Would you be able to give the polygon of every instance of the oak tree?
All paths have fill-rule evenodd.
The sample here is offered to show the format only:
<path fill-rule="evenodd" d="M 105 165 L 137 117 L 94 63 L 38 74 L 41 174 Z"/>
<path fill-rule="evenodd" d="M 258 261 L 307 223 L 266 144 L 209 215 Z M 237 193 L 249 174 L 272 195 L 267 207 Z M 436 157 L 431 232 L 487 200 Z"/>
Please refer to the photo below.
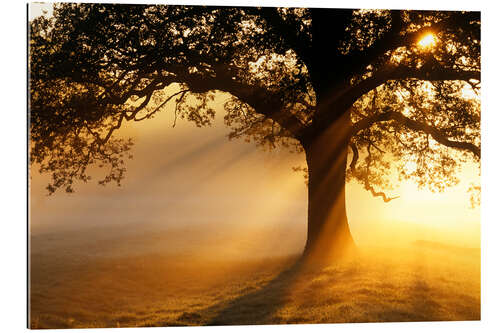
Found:
<path fill-rule="evenodd" d="M 305 253 L 307 257 L 324 259 L 342 254 L 353 245 L 346 216 L 345 183 L 350 180 L 359 182 L 375 196 L 385 201 L 393 200 L 384 192 L 390 189 L 394 170 L 402 177 L 437 190 L 458 182 L 455 173 L 462 162 L 480 159 L 480 14 L 476 12 L 283 8 L 99 4 L 55 4 L 52 17 L 38 17 L 29 24 L 30 161 L 53 176 L 47 190 L 51 193 L 60 188 L 71 192 L 76 181 L 89 181 L 88 169 L 94 164 L 107 166 L 109 171 L 99 183 L 120 182 L 124 176 L 126 160 L 133 142 L 115 137 L 124 122 L 152 119 L 156 113 L 167 110 L 200 126 L 211 125 L 215 112 L 211 101 L 219 91 L 231 96 L 225 104 L 225 122 L 231 129 L 230 138 L 249 137 L 268 149 L 281 145 L 305 152 L 308 178 L 308 231 Z"/>

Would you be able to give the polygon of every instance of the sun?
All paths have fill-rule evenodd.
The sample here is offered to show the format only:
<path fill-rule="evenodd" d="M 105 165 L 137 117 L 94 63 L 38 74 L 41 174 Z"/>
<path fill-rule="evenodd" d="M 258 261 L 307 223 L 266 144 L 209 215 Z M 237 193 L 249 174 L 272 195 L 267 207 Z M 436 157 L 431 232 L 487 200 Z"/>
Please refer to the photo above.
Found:
<path fill-rule="evenodd" d="M 419 46 L 426 49 L 430 48 L 436 45 L 436 38 L 434 34 L 432 33 L 428 33 L 421 38 L 418 43 Z"/>

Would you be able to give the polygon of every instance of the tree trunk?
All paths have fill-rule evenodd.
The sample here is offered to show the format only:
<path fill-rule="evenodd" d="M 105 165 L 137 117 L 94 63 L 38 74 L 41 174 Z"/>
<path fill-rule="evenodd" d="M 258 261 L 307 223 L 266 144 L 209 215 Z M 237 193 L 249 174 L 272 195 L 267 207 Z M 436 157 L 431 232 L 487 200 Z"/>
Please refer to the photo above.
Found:
<path fill-rule="evenodd" d="M 315 262 L 329 262 L 344 256 L 355 248 L 347 220 L 345 200 L 345 173 L 347 160 L 348 134 L 350 123 L 348 111 L 344 115 L 340 116 L 334 124 L 326 129 L 305 145 L 305 150 L 308 168 L 308 229 L 307 240 L 304 252 L 304 259 Z"/>

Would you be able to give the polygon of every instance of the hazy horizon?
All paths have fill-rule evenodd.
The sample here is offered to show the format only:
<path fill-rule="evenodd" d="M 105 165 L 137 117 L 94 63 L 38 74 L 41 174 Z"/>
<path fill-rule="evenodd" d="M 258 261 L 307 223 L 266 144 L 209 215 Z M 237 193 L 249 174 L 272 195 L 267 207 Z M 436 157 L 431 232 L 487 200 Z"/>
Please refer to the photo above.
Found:
<path fill-rule="evenodd" d="M 80 230 L 90 226 L 151 225 L 181 228 L 185 225 L 205 225 L 208 234 L 228 225 L 251 233 L 266 229 L 294 230 L 304 235 L 292 235 L 297 240 L 296 249 L 303 248 L 307 223 L 307 191 L 302 172 L 295 172 L 291 168 L 306 165 L 303 153 L 292 153 L 283 148 L 267 151 L 242 139 L 227 140 L 228 129 L 223 123 L 223 104 L 225 95 L 218 94 L 216 120 L 211 127 L 198 128 L 193 124 L 181 119 L 172 127 L 174 119 L 172 108 L 168 108 L 149 121 L 128 123 L 117 134 L 122 137 L 133 137 L 135 144 L 132 148 L 133 159 L 127 161 L 127 171 L 121 188 L 111 184 L 103 187 L 97 184 L 98 176 L 86 184 L 75 185 L 76 193 L 70 194 L 59 191 L 49 197 L 45 188 L 50 176 L 39 174 L 36 165 L 32 167 L 30 188 L 31 212 L 30 228 L 33 235 L 61 230 Z M 420 189 L 409 181 L 395 182 L 395 187 L 391 194 L 400 197 L 388 203 L 374 197 L 359 184 L 352 182 L 346 185 L 347 214 L 354 239 L 360 244 L 375 244 L 383 242 L 403 243 L 423 239 L 470 247 L 480 247 L 480 207 L 472 209 L 469 204 L 468 183 L 480 181 L 475 169 L 471 164 L 457 176 L 462 180 L 457 186 L 447 188 L 443 193 L 433 193 L 426 189 Z"/>

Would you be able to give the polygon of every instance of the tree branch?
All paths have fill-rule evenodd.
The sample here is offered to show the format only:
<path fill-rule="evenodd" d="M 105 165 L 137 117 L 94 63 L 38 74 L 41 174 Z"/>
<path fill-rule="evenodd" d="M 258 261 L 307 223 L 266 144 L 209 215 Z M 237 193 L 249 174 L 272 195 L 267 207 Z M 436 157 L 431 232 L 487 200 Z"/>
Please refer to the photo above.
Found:
<path fill-rule="evenodd" d="M 383 201 L 385 202 L 389 202 L 395 199 L 399 198 L 399 196 L 393 197 L 387 197 L 387 195 L 383 192 L 379 191 L 378 193 L 370 184 L 365 184 L 365 189 L 370 191 L 371 194 L 375 197 L 382 197 Z"/>
<path fill-rule="evenodd" d="M 134 120 L 136 121 L 139 121 L 150 118 L 159 110 L 168 102 L 174 97 L 180 94 L 183 94 L 189 91 L 190 90 L 181 90 L 171 95 L 167 98 L 158 106 L 152 111 L 140 118 L 135 118 L 135 114 L 134 116 Z"/>
<path fill-rule="evenodd" d="M 372 76 L 357 84 L 348 91 L 343 98 L 346 100 L 346 103 L 351 103 L 351 105 L 362 96 L 367 93 L 390 80 L 397 80 L 412 79 L 432 81 L 462 80 L 463 81 L 476 80 L 480 81 L 480 71 L 463 71 L 445 68 L 441 66 L 422 66 L 420 69 L 412 68 L 408 66 L 399 66 L 389 65 L 375 72 Z"/>
<path fill-rule="evenodd" d="M 350 164 L 350 167 L 352 174 L 359 178 L 363 181 L 364 187 L 367 190 L 375 197 L 381 197 L 385 202 L 389 202 L 400 197 L 388 197 L 385 193 L 380 191 L 378 193 L 369 182 L 368 176 L 369 172 L 369 169 L 371 161 L 371 153 L 369 149 L 370 145 L 367 150 L 369 155 L 367 159 L 366 174 L 359 173 L 356 169 L 356 165 L 359 158 L 359 152 L 355 143 L 351 142 L 349 145 L 353 153 L 353 157 Z"/>
<path fill-rule="evenodd" d="M 462 13 L 457 14 L 453 13 L 447 18 L 427 26 L 422 27 L 416 31 L 401 35 L 400 33 L 403 29 L 403 22 L 401 16 L 401 11 L 394 9 L 391 13 L 391 28 L 379 39 L 368 48 L 364 50 L 351 53 L 346 56 L 348 61 L 353 67 L 353 71 L 355 71 L 355 67 L 359 70 L 363 70 L 366 66 L 375 61 L 387 52 L 404 46 L 408 47 L 416 43 L 425 33 L 430 32 L 437 33 L 444 30 L 458 27 L 463 30 L 468 28 L 472 22 L 480 19 L 478 12 Z"/>
<path fill-rule="evenodd" d="M 185 82 L 189 87 L 191 91 L 198 93 L 202 93 L 214 90 L 218 90 L 223 92 L 227 92 L 236 97 L 253 108 L 257 112 L 277 122 L 283 128 L 292 134 L 293 137 L 300 138 L 305 127 L 301 120 L 292 113 L 286 110 L 284 105 L 280 96 L 270 91 L 265 88 L 236 81 L 231 78 L 229 70 L 218 69 L 216 77 L 209 77 L 193 76 L 185 78 Z"/>
<path fill-rule="evenodd" d="M 441 130 L 422 122 L 416 121 L 405 116 L 401 113 L 393 111 L 389 111 L 377 114 L 363 119 L 352 125 L 351 135 L 355 135 L 360 131 L 371 127 L 374 123 L 393 120 L 410 129 L 423 132 L 430 135 L 434 140 L 443 145 L 460 150 L 469 151 L 479 158 L 481 157 L 481 151 L 479 147 L 469 142 L 455 141 L 449 139 Z"/>
<path fill-rule="evenodd" d="M 350 164 L 350 168 L 353 173 L 355 172 L 357 162 L 359 158 L 359 152 L 355 143 L 351 142 L 349 145 L 353 153 L 353 157 Z"/>

